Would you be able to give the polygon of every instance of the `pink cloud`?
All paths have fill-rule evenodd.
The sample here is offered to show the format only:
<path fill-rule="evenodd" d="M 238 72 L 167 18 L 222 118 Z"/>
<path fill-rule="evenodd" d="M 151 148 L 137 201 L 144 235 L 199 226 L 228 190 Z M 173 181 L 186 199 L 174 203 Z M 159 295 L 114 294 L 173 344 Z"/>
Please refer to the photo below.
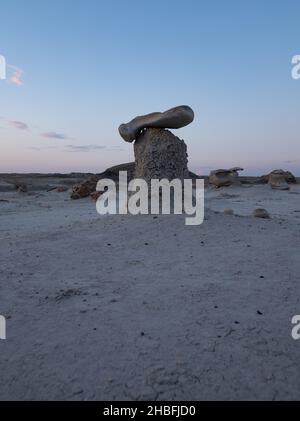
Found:
<path fill-rule="evenodd" d="M 8 65 L 8 67 L 11 71 L 12 73 L 9 79 L 9 82 L 18 86 L 22 86 L 23 84 L 22 75 L 23 77 L 23 70 L 14 65 Z"/>
<path fill-rule="evenodd" d="M 10 124 L 17 129 L 22 130 L 28 130 L 29 128 L 27 124 L 23 122 L 19 121 L 9 121 Z"/>
<path fill-rule="evenodd" d="M 41 133 L 41 136 L 46 138 L 57 139 L 63 140 L 70 139 L 69 137 L 64 134 L 55 132 L 47 132 L 45 133 Z"/>

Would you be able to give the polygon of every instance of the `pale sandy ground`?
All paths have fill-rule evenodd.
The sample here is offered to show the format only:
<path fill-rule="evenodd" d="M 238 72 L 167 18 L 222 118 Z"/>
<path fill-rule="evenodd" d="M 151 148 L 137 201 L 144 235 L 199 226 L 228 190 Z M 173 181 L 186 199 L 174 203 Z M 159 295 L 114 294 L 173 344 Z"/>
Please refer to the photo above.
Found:
<path fill-rule="evenodd" d="M 300 313 L 300 186 L 293 186 L 290 192 L 271 191 L 267 185 L 238 188 L 226 188 L 216 191 L 208 190 L 206 196 L 206 220 L 202 226 L 186 227 L 183 216 L 98 216 L 94 202 L 89 199 L 70 201 L 68 193 L 44 192 L 25 194 L 10 192 L 0 193 L 0 229 L 1 237 L 0 280 L 0 314 L 7 316 L 7 340 L 0 340 L 0 399 L 24 400 L 169 400 L 300 399 L 300 342 L 291 338 L 291 317 Z M 265 207 L 272 216 L 271 220 L 254 219 L 251 214 L 255 207 Z M 224 208 L 232 208 L 239 216 L 223 215 Z"/>

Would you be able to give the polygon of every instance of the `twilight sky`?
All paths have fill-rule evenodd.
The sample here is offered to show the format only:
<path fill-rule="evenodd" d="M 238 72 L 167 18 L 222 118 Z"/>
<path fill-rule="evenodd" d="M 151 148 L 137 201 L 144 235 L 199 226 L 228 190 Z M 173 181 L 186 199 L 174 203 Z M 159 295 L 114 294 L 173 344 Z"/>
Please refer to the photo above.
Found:
<path fill-rule="evenodd" d="M 185 104 L 189 105 L 196 111 L 193 125 L 173 132 L 187 141 L 190 169 L 199 173 L 208 173 L 210 169 L 243 166 L 246 174 L 260 174 L 276 168 L 288 169 L 300 176 L 300 80 L 292 80 L 291 73 L 293 56 L 300 53 L 300 2 L 296 0 L 256 0 L 249 2 L 238 0 L 125 0 L 10 0 L 0 4 L 0 54 L 7 60 L 7 80 L 0 80 L 0 172 L 62 172 L 79 171 L 100 172 L 109 166 L 133 160 L 133 147 L 122 140 L 117 130 L 120 123 L 126 122 L 137 115 Z"/>

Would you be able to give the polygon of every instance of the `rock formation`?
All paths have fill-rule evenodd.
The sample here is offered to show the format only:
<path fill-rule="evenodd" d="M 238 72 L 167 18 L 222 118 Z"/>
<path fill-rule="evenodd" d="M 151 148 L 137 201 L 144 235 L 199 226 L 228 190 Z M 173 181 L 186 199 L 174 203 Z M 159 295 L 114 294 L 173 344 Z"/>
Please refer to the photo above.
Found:
<path fill-rule="evenodd" d="M 137 117 L 128 123 L 120 125 L 119 132 L 123 139 L 128 142 L 132 142 L 135 140 L 134 146 L 135 162 L 111 168 L 100 174 L 94 175 L 73 187 L 71 195 L 72 200 L 90 196 L 95 200 L 101 195 L 96 191 L 97 182 L 101 179 L 108 178 L 118 183 L 119 171 L 127 171 L 128 182 L 134 178 L 142 178 L 147 181 L 150 186 L 151 179 L 160 179 L 165 178 L 169 180 L 178 179 L 197 178 L 197 176 L 189 172 L 187 166 L 187 149 L 184 141 L 173 135 L 167 128 L 178 128 L 183 127 L 191 123 L 194 118 L 194 112 L 189 106 L 180 106 L 171 109 L 163 113 L 157 112 L 142 116 Z"/>
<path fill-rule="evenodd" d="M 71 193 L 71 199 L 75 199 L 74 200 L 82 198 L 87 197 L 92 193 L 96 191 L 96 186 L 99 179 L 95 174 L 94 176 L 92 176 L 86 180 L 74 186 Z"/>
<path fill-rule="evenodd" d="M 162 128 L 177 129 L 185 126 L 191 123 L 194 119 L 194 113 L 192 109 L 188 106 L 183 105 L 173 108 L 162 113 L 158 112 L 136 117 L 127 124 L 121 124 L 119 127 L 119 132 L 122 138 L 127 142 L 132 142 L 136 139 L 143 129 L 150 128 Z"/>
<path fill-rule="evenodd" d="M 220 169 L 212 171 L 211 172 L 209 178 L 209 183 L 213 185 L 217 188 L 229 186 L 233 185 L 237 185 L 241 184 L 239 180 L 239 176 L 238 172 L 243 170 L 243 168 L 237 167 L 233 167 L 235 168 L 227 169 Z"/>
<path fill-rule="evenodd" d="M 296 184 L 297 182 L 297 181 L 294 175 L 289 171 L 285 171 L 281 169 L 277 170 L 275 170 L 266 175 L 264 175 L 259 178 L 257 183 L 260 184 L 268 184 L 270 179 L 274 173 L 278 175 L 279 171 L 282 174 L 286 182 L 287 183 L 292 184 Z"/>
<path fill-rule="evenodd" d="M 138 136 L 134 144 L 135 164 L 135 178 L 144 178 L 150 186 L 151 179 L 160 179 L 165 178 L 169 180 L 178 179 L 184 179 L 189 178 L 189 172 L 187 166 L 187 150 L 185 142 L 177 137 L 167 130 L 155 128 L 148 128 Z"/>
<path fill-rule="evenodd" d="M 286 173 L 282 170 L 278 169 L 280 170 L 275 170 L 270 173 L 269 176 L 268 184 L 270 185 L 272 189 L 281 190 L 289 190 L 290 188 L 286 180 Z"/>
<path fill-rule="evenodd" d="M 93 200 L 97 200 L 101 193 L 96 191 L 97 182 L 101 179 L 107 178 L 112 180 L 118 183 L 119 175 L 119 171 L 127 171 L 128 179 L 129 180 L 133 179 L 135 164 L 134 162 L 132 163 L 127 163 L 111 167 L 101 173 L 97 174 L 91 176 L 87 179 L 74 186 L 73 187 L 70 197 L 75 200 L 78 199 L 90 196 Z"/>
<path fill-rule="evenodd" d="M 134 178 L 135 174 L 135 162 L 128 163 L 117 165 L 109 168 L 102 173 L 91 176 L 87 179 L 82 181 L 74 186 L 71 193 L 71 199 L 78 199 L 90 196 L 93 200 L 97 200 L 101 193 L 96 191 L 96 187 L 98 180 L 105 178 L 110 179 L 118 183 L 120 171 L 127 171 L 128 183 Z M 188 178 L 192 179 L 201 178 L 189 170 L 188 174 Z"/>

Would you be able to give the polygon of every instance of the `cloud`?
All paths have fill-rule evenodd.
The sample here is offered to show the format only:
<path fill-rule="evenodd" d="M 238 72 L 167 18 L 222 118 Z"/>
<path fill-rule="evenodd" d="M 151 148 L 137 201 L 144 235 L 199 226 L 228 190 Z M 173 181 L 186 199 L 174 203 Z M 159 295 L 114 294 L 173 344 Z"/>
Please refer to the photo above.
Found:
<path fill-rule="evenodd" d="M 92 151 L 101 150 L 105 149 L 105 146 L 95 145 L 67 145 L 66 148 L 67 148 L 66 151 L 69 152 L 88 152 Z"/>
<path fill-rule="evenodd" d="M 11 75 L 9 78 L 9 82 L 18 86 L 22 86 L 23 84 L 23 79 L 22 81 L 23 73 L 24 73 L 23 70 L 14 65 L 10 65 L 9 63 L 8 67 L 10 70 L 12 74 Z"/>
<path fill-rule="evenodd" d="M 29 128 L 27 124 L 21 121 L 15 120 L 11 120 L 7 118 L 0 116 L 0 122 L 1 120 L 7 123 L 11 126 L 17 129 L 22 130 L 29 130 Z"/>
<path fill-rule="evenodd" d="M 15 128 L 21 130 L 28 130 L 29 128 L 27 124 L 23 122 L 19 121 L 9 121 L 10 125 L 11 125 Z"/>
<path fill-rule="evenodd" d="M 57 147 L 55 146 L 45 146 L 47 147 L 43 146 L 43 147 L 30 146 L 26 148 L 30 150 L 39 151 L 53 149 L 57 149 Z"/>
<path fill-rule="evenodd" d="M 283 162 L 286 164 L 294 164 L 300 162 L 297 160 L 287 160 Z"/>
<path fill-rule="evenodd" d="M 44 132 L 46 133 L 41 133 L 41 136 L 46 138 L 55 139 L 65 140 L 70 139 L 69 137 L 64 134 L 55 132 Z"/>

